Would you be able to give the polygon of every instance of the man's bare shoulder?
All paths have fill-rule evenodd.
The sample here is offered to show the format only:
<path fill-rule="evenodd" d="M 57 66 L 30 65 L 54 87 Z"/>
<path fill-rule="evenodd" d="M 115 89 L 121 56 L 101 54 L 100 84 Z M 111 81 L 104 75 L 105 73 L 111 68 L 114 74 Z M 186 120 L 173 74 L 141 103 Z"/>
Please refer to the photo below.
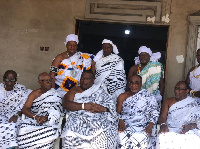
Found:
<path fill-rule="evenodd" d="M 64 59 L 68 58 L 68 54 L 67 56 L 66 52 L 64 52 L 59 54 L 54 58 L 54 62 L 55 60 L 58 61 L 62 61 Z"/>
<path fill-rule="evenodd" d="M 83 91 L 80 86 L 76 87 L 73 87 L 70 91 L 72 90 L 74 93 L 82 93 Z"/>
<path fill-rule="evenodd" d="M 66 52 L 64 52 L 59 54 L 55 57 L 55 61 L 57 59 L 58 60 L 62 60 L 66 58 L 67 58 L 67 56 Z"/>
<path fill-rule="evenodd" d="M 163 104 L 167 104 L 168 106 L 169 107 L 170 107 L 175 103 L 177 102 L 175 98 L 176 97 L 171 97 L 173 98 L 169 98 L 165 100 Z"/>
<path fill-rule="evenodd" d="M 129 69 L 129 73 L 130 71 L 133 75 L 133 73 L 137 73 L 138 67 L 140 65 L 134 65 Z"/>
<path fill-rule="evenodd" d="M 39 89 L 35 90 L 34 90 L 30 93 L 29 98 L 31 100 L 33 100 L 41 96 L 42 94 L 41 90 Z"/>
<path fill-rule="evenodd" d="M 196 66 L 192 67 L 189 71 L 189 73 L 193 71 L 194 70 Z"/>
<path fill-rule="evenodd" d="M 121 94 L 120 94 L 118 98 L 119 101 L 123 101 L 127 99 L 127 98 L 131 96 L 129 92 L 125 92 Z"/>
<path fill-rule="evenodd" d="M 136 70 L 137 70 L 139 65 L 134 65 L 129 69 Z"/>
<path fill-rule="evenodd" d="M 78 87 L 74 87 L 68 91 L 66 95 L 69 95 L 78 93 L 82 93 L 83 92 L 81 88 L 80 87 L 79 85 Z"/>

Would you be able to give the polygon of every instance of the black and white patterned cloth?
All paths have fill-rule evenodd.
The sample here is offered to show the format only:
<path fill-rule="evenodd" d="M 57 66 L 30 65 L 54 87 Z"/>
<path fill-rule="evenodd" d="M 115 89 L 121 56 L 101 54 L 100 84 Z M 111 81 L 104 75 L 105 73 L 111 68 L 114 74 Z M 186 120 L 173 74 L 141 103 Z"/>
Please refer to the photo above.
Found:
<path fill-rule="evenodd" d="M 159 149 L 173 149 L 171 148 L 178 149 L 188 149 L 190 148 L 195 149 L 199 149 L 200 147 L 200 130 L 198 129 L 194 129 L 190 130 L 184 134 L 180 134 L 183 128 L 182 126 L 187 124 L 196 123 L 198 128 L 200 128 L 200 107 L 198 104 L 197 99 L 196 99 L 189 96 L 183 100 L 177 102 L 170 107 L 168 112 L 167 121 L 167 125 L 169 129 L 169 132 L 160 134 L 157 139 L 157 144 L 156 148 Z"/>
<path fill-rule="evenodd" d="M 144 89 L 143 89 L 136 94 L 130 97 L 129 97 L 124 101 L 122 106 L 121 117 L 125 123 L 126 129 L 126 131 L 118 133 L 118 148 L 125 149 L 133 149 L 131 148 L 138 149 L 147 149 L 147 148 L 151 149 L 155 148 L 156 135 L 156 131 L 155 126 L 153 127 L 151 139 L 146 133 L 147 132 L 141 131 L 143 130 L 148 126 L 149 122 L 153 122 L 155 125 L 157 122 L 159 114 L 159 110 L 157 102 L 153 94 Z"/>
<path fill-rule="evenodd" d="M 0 83 L 0 149 L 4 149 L 15 146 L 18 146 L 17 141 L 17 127 L 21 120 L 21 119 L 19 116 L 17 123 L 8 123 L 9 119 L 15 114 L 21 110 L 26 101 L 29 94 L 30 94 L 31 90 L 24 88 L 26 87 L 17 83 L 14 86 L 13 90 L 9 91 L 6 91 L 3 83 Z"/>
<path fill-rule="evenodd" d="M 57 91 L 53 88 L 51 89 L 34 100 L 31 108 L 31 112 L 37 115 L 42 116 L 48 116 L 48 121 L 44 123 L 40 124 L 35 120 L 31 118 L 28 117 L 24 120 L 22 122 L 19 129 L 18 138 L 17 137 L 18 141 L 19 148 L 28 149 L 43 149 L 41 148 L 48 149 L 53 148 L 54 143 L 57 138 L 58 138 L 60 133 L 60 128 L 61 130 L 59 123 L 60 117 L 63 110 L 61 104 L 62 100 L 60 96 L 59 98 Z"/>
<path fill-rule="evenodd" d="M 113 97 L 113 99 L 116 103 L 117 98 L 120 94 L 125 92 L 126 84 L 126 77 L 124 67 L 124 62 L 122 58 L 115 54 L 111 54 L 111 55 L 104 57 L 97 61 L 95 66 L 96 70 L 95 79 L 95 84 L 99 84 L 104 83 L 109 91 L 109 92 Z"/>
<path fill-rule="evenodd" d="M 96 103 L 105 107 L 109 109 L 109 112 L 96 113 L 92 113 L 86 110 L 72 111 L 69 112 L 69 116 L 67 120 L 61 136 L 63 138 L 63 149 L 85 148 L 90 149 L 90 148 L 97 149 L 114 149 L 116 146 L 117 129 L 118 121 L 118 116 L 116 112 L 116 107 L 112 99 L 111 95 L 108 94 L 106 90 L 100 87 L 101 88 L 95 88 L 95 84 L 94 86 L 87 90 L 82 93 L 76 94 L 75 99 L 74 97 L 74 102 L 81 103 L 87 103 L 91 102 Z"/>

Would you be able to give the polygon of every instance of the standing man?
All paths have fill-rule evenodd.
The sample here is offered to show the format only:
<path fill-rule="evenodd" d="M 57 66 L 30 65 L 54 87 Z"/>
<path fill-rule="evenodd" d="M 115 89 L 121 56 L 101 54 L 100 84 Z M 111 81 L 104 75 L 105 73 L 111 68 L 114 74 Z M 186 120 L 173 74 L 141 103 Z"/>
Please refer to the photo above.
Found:
<path fill-rule="evenodd" d="M 62 102 L 61 97 L 59 97 L 57 92 L 55 89 L 51 88 L 52 84 L 52 80 L 49 74 L 45 72 L 39 75 L 38 80 L 39 85 L 40 84 L 41 88 L 38 89 L 33 91 L 29 96 L 22 110 L 22 112 L 28 117 L 24 120 L 23 120 L 21 125 L 20 126 L 18 136 L 18 140 L 19 148 L 35 148 L 42 149 L 42 148 L 46 149 L 53 148 L 54 143 L 55 141 L 59 136 L 60 126 L 58 125 L 62 111 L 61 100 Z"/>
<path fill-rule="evenodd" d="M 134 74 L 137 74 L 141 76 L 142 78 L 142 89 L 146 89 L 155 96 L 158 103 L 160 104 L 161 102 L 164 89 L 164 72 L 162 64 L 159 62 L 157 62 L 159 58 L 160 60 L 161 55 L 160 52 L 154 53 L 152 53 L 151 49 L 146 47 L 147 46 L 142 46 L 141 48 L 140 46 L 138 53 L 139 55 L 140 56 L 135 58 L 135 65 L 131 67 L 128 74 L 128 78 Z"/>
<path fill-rule="evenodd" d="M 198 65 L 195 65 L 197 66 L 191 68 L 188 73 L 187 76 L 186 81 L 190 86 L 191 89 L 190 94 L 192 97 L 196 97 L 199 103 L 200 101 L 200 64 L 199 66 L 200 62 L 200 49 L 197 50 L 197 56 L 196 54 Z"/>
<path fill-rule="evenodd" d="M 63 98 L 63 108 L 69 111 L 69 115 L 62 133 L 63 143 L 63 149 L 83 148 L 88 149 L 115 149 L 116 147 L 117 128 L 118 118 L 116 111 L 116 107 L 110 94 L 107 93 L 106 87 L 93 85 L 94 81 L 94 75 L 92 71 L 85 70 L 82 74 L 80 81 L 80 86 L 72 88 Z"/>
<path fill-rule="evenodd" d="M 68 50 L 56 56 L 56 58 L 54 59 L 50 68 L 50 72 L 52 80 L 52 87 L 56 89 L 62 97 L 72 88 L 75 86 L 79 85 L 80 78 L 83 71 L 91 69 L 91 65 L 93 57 L 93 56 L 94 55 L 85 53 L 77 52 L 78 44 L 79 43 L 78 36 L 73 34 L 71 34 L 66 37 L 66 42 L 64 42 L 65 45 L 67 49 Z"/>
<path fill-rule="evenodd" d="M 15 71 L 11 70 L 7 70 L 4 75 L 3 78 L 4 83 L 0 83 L 0 149 L 4 149 L 12 147 L 18 146 L 17 139 L 17 127 L 20 122 L 21 118 L 19 117 L 21 114 L 21 110 L 26 101 L 31 90 L 27 90 L 24 86 L 17 83 L 17 74 Z"/>
<path fill-rule="evenodd" d="M 175 97 L 171 98 L 165 100 L 162 106 L 162 110 L 158 122 L 159 120 L 160 128 L 159 134 L 157 141 L 157 149 L 188 149 L 190 148 L 195 149 L 199 149 L 200 147 L 200 129 L 199 131 L 200 125 L 200 108 L 198 104 L 196 99 L 191 97 L 187 95 L 189 92 L 189 86 L 186 81 L 181 81 L 176 84 L 176 85 L 174 89 Z"/>
<path fill-rule="evenodd" d="M 118 49 L 116 45 L 110 40 L 106 39 L 105 38 L 102 42 L 102 50 L 99 51 L 95 57 L 93 62 L 92 65 L 92 69 L 94 74 L 95 72 L 95 84 L 100 86 L 101 84 L 105 84 L 105 87 L 106 85 L 108 91 L 113 98 L 113 101 L 116 102 L 117 100 L 117 98 L 120 94 L 125 92 L 126 86 L 126 77 L 124 67 L 124 63 L 123 59 L 119 56 L 118 55 Z"/>

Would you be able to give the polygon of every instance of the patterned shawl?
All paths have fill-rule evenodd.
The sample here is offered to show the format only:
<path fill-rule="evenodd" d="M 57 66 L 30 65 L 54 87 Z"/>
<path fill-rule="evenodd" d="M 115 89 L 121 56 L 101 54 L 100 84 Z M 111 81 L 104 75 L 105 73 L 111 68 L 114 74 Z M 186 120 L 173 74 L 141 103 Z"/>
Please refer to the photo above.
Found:
<path fill-rule="evenodd" d="M 151 93 L 155 95 L 156 95 L 159 89 L 159 84 L 161 76 L 161 73 L 163 76 L 164 72 L 163 67 L 161 63 L 157 62 L 149 62 L 143 69 L 139 74 L 142 78 L 142 89 L 146 89 Z"/>
<path fill-rule="evenodd" d="M 56 90 L 52 88 L 52 89 L 43 94 L 39 97 L 34 100 L 31 109 L 32 113 L 33 113 L 40 116 L 42 115 L 44 116 L 48 116 L 48 121 L 42 124 L 37 123 L 37 121 L 33 119 L 28 117 L 24 120 L 23 120 L 19 130 L 18 139 L 19 148 L 50 148 L 53 146 L 54 140 L 58 138 L 60 130 L 59 122 L 60 116 L 62 112 L 62 108 L 61 103 L 62 101 L 58 94 Z"/>
<path fill-rule="evenodd" d="M 124 67 L 124 62 L 122 58 L 115 54 L 111 54 L 111 55 L 105 57 L 96 62 L 96 67 L 95 65 L 96 71 L 95 80 L 95 84 L 97 84 L 101 85 L 102 83 L 106 85 L 107 89 L 108 89 L 110 94 L 113 96 L 115 102 L 117 98 L 121 93 L 125 92 L 126 84 L 126 77 Z"/>
<path fill-rule="evenodd" d="M 10 93 L 7 97 L 6 94 L 7 91 L 6 91 L 2 82 L 0 85 L 0 148 L 7 148 L 15 146 L 17 146 L 17 127 L 20 122 L 21 118 L 19 116 L 17 123 L 8 123 L 9 119 L 15 114 L 21 110 L 26 101 L 28 96 L 31 91 L 31 90 L 24 88 L 26 87 L 17 83 L 14 86 L 13 90 L 8 92 L 10 92 Z"/>

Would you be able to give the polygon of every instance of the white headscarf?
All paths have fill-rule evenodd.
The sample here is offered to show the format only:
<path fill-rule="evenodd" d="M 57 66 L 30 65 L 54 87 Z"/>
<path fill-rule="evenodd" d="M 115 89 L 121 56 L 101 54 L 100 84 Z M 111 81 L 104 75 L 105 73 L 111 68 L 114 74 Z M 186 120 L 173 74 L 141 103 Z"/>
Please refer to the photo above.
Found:
<path fill-rule="evenodd" d="M 146 47 L 147 46 L 141 46 L 139 49 L 138 54 L 142 53 L 143 52 L 148 53 L 151 57 L 152 53 L 151 49 Z"/>
<path fill-rule="evenodd" d="M 118 51 L 118 50 L 117 46 L 114 44 L 113 43 L 111 40 L 105 39 L 102 41 L 102 44 L 107 43 L 111 44 L 113 48 L 113 52 L 116 54 L 120 53 Z"/>
<path fill-rule="evenodd" d="M 150 56 L 150 61 L 153 62 L 157 62 L 161 57 L 161 53 L 160 52 L 152 53 L 151 49 L 146 47 L 147 46 L 141 46 L 138 51 L 138 55 L 139 54 L 143 52 L 148 53 Z M 134 61 L 135 59 L 135 65 L 140 64 L 139 55 L 138 57 L 135 57 Z"/>
<path fill-rule="evenodd" d="M 102 44 L 107 43 L 111 44 L 113 48 L 113 52 L 116 54 L 120 53 L 118 51 L 118 50 L 117 46 L 114 44 L 113 43 L 111 40 L 105 39 L 102 41 Z M 96 62 L 97 61 L 103 56 L 103 49 L 99 51 L 96 55 L 93 60 Z"/>
<path fill-rule="evenodd" d="M 79 42 L 78 37 L 78 36 L 74 34 L 69 34 L 66 38 L 66 42 L 64 42 L 64 43 L 66 47 L 67 42 L 70 41 L 76 41 L 78 45 Z"/>

